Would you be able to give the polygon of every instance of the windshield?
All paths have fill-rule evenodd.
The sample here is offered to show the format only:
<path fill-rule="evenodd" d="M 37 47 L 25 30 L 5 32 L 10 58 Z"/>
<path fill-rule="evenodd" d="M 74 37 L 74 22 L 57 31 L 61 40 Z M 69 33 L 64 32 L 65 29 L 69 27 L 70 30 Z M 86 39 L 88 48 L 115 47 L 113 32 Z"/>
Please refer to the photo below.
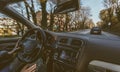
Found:
<path fill-rule="evenodd" d="M 57 7 L 59 10 L 59 5 L 63 3 L 69 2 L 71 0 L 65 1 L 59 1 L 61 2 L 60 4 L 56 3 L 56 0 L 49 0 L 44 2 L 36 0 L 33 1 L 27 0 L 26 1 L 15 4 L 9 5 L 12 7 L 21 14 L 36 25 L 42 27 L 44 29 L 57 32 L 66 32 L 79 30 L 84 29 L 88 29 L 92 28 L 96 26 L 102 28 L 102 30 L 109 31 L 111 33 L 118 34 L 120 33 L 119 30 L 119 0 L 101 0 L 97 2 L 96 1 L 97 5 L 98 6 L 94 6 L 96 5 L 93 0 L 89 2 L 83 0 L 79 1 L 76 2 L 80 2 L 75 4 L 79 4 L 79 10 L 68 12 L 70 11 L 61 14 L 59 13 L 54 13 Z M 2 14 L 0 14 L 1 19 L 2 18 L 5 18 L 6 16 Z M 46 5 L 45 7 L 41 5 Z M 63 6 L 64 8 L 64 3 Z"/>

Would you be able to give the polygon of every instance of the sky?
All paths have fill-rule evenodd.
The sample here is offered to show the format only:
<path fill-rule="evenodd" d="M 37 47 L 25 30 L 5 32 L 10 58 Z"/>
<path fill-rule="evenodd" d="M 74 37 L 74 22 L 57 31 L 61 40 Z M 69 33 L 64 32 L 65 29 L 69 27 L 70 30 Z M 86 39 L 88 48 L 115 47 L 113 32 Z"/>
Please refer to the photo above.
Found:
<path fill-rule="evenodd" d="M 92 16 L 91 18 L 93 19 L 94 23 L 97 23 L 99 20 L 100 22 L 99 15 L 100 10 L 104 9 L 103 2 L 102 4 L 103 0 L 81 0 L 82 7 L 83 6 L 87 6 L 91 8 L 91 12 Z"/>

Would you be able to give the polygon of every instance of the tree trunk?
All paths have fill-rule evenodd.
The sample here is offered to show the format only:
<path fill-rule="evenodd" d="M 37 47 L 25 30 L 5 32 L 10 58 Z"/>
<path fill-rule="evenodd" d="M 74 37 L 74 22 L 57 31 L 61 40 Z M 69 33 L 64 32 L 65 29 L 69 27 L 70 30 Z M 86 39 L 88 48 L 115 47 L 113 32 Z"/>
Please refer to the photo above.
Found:
<path fill-rule="evenodd" d="M 43 29 L 47 29 L 47 15 L 46 6 L 46 2 L 48 1 L 45 1 L 41 3 L 42 9 L 42 17 L 41 26 Z"/>
<path fill-rule="evenodd" d="M 50 18 L 50 29 L 52 32 L 53 28 L 54 18 L 54 14 L 51 13 Z"/>
<path fill-rule="evenodd" d="M 34 6 L 34 4 L 33 0 L 31 0 L 32 5 L 31 3 L 32 7 L 31 8 L 32 18 L 32 19 L 35 25 L 36 24 L 37 24 L 36 14 Z"/>
<path fill-rule="evenodd" d="M 66 13 L 66 21 L 64 27 L 65 25 L 65 30 L 68 31 L 68 26 L 69 20 L 68 13 Z"/>
<path fill-rule="evenodd" d="M 24 2 L 26 10 L 28 20 L 30 20 L 30 15 L 28 7 L 27 2 L 24 0 Z"/>

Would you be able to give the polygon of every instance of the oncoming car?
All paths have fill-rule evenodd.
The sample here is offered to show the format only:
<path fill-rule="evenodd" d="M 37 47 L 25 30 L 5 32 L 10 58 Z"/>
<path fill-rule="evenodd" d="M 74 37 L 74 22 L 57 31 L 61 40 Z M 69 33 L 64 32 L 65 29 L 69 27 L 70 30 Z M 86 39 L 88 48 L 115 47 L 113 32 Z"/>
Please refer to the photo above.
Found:
<path fill-rule="evenodd" d="M 90 34 L 101 34 L 102 31 L 101 28 L 97 27 L 93 27 L 90 32 Z"/>

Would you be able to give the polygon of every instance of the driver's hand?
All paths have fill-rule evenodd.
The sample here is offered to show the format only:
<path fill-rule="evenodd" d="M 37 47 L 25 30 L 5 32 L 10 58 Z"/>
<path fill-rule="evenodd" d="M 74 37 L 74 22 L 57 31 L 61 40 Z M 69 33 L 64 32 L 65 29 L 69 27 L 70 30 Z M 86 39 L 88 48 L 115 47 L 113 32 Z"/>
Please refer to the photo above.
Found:
<path fill-rule="evenodd" d="M 33 65 L 29 67 L 27 66 L 24 67 L 21 72 L 36 72 L 36 64 L 33 64 Z"/>

